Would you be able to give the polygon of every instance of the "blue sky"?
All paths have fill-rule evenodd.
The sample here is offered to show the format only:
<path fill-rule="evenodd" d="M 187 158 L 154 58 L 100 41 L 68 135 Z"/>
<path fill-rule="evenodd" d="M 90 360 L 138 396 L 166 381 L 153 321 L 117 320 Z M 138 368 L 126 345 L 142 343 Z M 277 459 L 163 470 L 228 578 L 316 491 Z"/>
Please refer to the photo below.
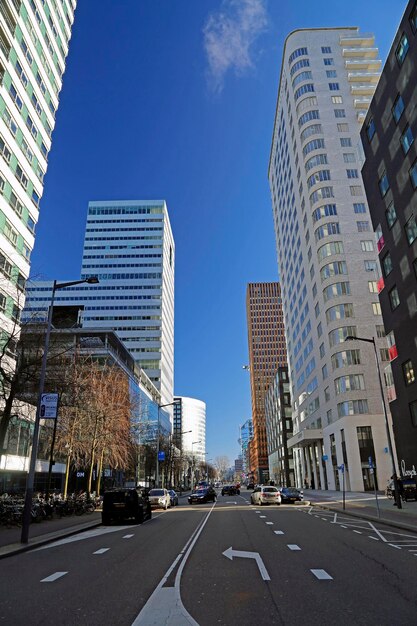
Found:
<path fill-rule="evenodd" d="M 267 170 L 283 44 L 288 33 L 295 28 L 358 25 L 362 32 L 374 32 L 384 61 L 406 4 L 405 0 L 351 0 L 347 3 L 324 0 L 90 0 L 79 0 L 50 158 L 32 262 L 32 277 L 69 280 L 79 278 L 87 205 L 89 200 L 134 199 L 166 199 L 176 244 L 175 393 L 203 399 L 207 404 L 207 458 L 225 454 L 232 460 L 238 455 L 238 426 L 251 416 L 249 378 L 242 367 L 248 360 L 245 296 L 247 282 L 278 280 Z"/>

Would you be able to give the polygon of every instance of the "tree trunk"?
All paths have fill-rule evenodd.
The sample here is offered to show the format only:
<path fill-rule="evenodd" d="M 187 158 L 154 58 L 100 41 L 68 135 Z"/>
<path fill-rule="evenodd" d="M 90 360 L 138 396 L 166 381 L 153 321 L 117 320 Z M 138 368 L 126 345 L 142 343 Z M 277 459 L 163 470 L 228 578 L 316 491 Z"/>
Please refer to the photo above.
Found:
<path fill-rule="evenodd" d="M 0 454 L 6 453 L 5 443 L 8 427 L 12 417 L 12 410 L 15 394 L 12 386 L 8 397 L 5 402 L 4 408 L 2 412 L 2 417 L 0 423 Z"/>
<path fill-rule="evenodd" d="M 70 468 L 71 466 L 71 454 L 68 454 L 66 462 L 66 469 L 64 485 L 63 494 L 63 495 L 64 500 L 67 496 L 68 485 Z"/>
<path fill-rule="evenodd" d="M 96 495 L 99 496 L 100 494 L 101 480 L 103 464 L 104 453 L 104 449 L 103 449 L 101 454 L 98 468 L 97 472 L 96 487 Z"/>

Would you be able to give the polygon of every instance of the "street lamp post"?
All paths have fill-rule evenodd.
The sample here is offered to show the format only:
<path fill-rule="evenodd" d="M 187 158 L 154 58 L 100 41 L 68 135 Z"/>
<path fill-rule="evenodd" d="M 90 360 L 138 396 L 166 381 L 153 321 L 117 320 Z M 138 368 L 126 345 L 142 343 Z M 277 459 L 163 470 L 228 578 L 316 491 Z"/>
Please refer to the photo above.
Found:
<path fill-rule="evenodd" d="M 22 521 L 21 543 L 28 543 L 29 535 L 29 528 L 31 517 L 35 472 L 39 440 L 41 412 L 41 402 L 45 384 L 47 360 L 52 322 L 53 306 L 56 291 L 71 286 L 84 283 L 95 284 L 99 282 L 98 278 L 96 276 L 85 279 L 62 283 L 58 283 L 54 280 L 49 308 L 44 346 L 44 350 L 42 358 L 38 397 L 37 407 L 35 420 L 32 446 L 29 469 L 27 480 L 25 498 Z"/>
<path fill-rule="evenodd" d="M 177 402 L 173 402 L 162 405 L 158 404 L 158 414 L 157 431 L 156 454 L 156 469 L 155 484 L 155 488 L 159 488 L 159 461 L 160 439 L 160 409 L 169 406 L 174 406 L 180 403 Z"/>
<path fill-rule="evenodd" d="M 345 341 L 361 341 L 369 343 L 373 345 L 379 383 L 386 428 L 389 452 L 390 453 L 394 483 L 395 499 L 398 508 L 401 509 L 402 507 L 400 493 L 398 488 L 397 471 L 397 467 L 395 461 L 391 436 L 389 425 L 388 415 L 385 401 L 384 392 L 376 346 L 375 337 L 367 338 L 348 335 L 345 339 Z"/>
<path fill-rule="evenodd" d="M 192 479 L 191 490 L 193 490 L 193 487 L 195 478 L 194 459 L 193 447 L 196 443 L 197 444 L 201 443 L 201 440 L 195 442 L 192 442 L 191 446 L 192 448 Z"/>

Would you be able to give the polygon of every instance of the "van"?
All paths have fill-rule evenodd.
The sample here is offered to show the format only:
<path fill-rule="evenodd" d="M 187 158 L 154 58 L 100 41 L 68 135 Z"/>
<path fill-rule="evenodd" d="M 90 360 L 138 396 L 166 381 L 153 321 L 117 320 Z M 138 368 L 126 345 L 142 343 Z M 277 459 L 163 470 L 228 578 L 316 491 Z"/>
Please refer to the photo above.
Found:
<path fill-rule="evenodd" d="M 146 494 L 141 489 L 133 488 L 114 488 L 105 492 L 103 498 L 102 519 L 102 523 L 106 525 L 110 525 L 112 521 L 121 522 L 132 518 L 137 524 L 141 524 L 152 516 L 150 501 Z"/>

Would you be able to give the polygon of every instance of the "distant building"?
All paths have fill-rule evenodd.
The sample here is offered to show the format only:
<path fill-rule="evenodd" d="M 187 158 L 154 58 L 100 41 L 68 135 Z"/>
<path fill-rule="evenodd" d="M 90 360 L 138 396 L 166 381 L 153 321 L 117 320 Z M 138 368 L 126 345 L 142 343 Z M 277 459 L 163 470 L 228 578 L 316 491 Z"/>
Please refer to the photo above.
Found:
<path fill-rule="evenodd" d="M 110 328 L 115 331 L 139 366 L 161 392 L 162 404 L 172 403 L 173 394 L 174 342 L 174 286 L 175 248 L 166 203 L 159 200 L 89 202 L 83 254 L 81 277 L 98 276 L 100 283 L 93 285 L 79 285 L 56 292 L 55 307 L 70 304 L 84 306 L 80 322 L 81 327 Z M 51 281 L 33 281 L 27 288 L 27 299 L 23 317 L 25 321 L 34 317 L 45 320 L 50 300 L 52 285 Z"/>
<path fill-rule="evenodd" d="M 273 380 L 279 366 L 286 366 L 287 358 L 280 285 L 277 281 L 269 283 L 249 283 L 247 287 L 246 305 L 248 332 L 249 364 L 251 391 L 253 431 L 253 437 L 250 450 L 250 471 L 254 474 L 256 482 L 263 483 L 269 479 L 267 441 L 265 419 L 265 399 L 269 386 Z"/>
<path fill-rule="evenodd" d="M 288 371 L 288 367 L 280 367 L 273 381 L 270 386 L 266 396 L 266 425 L 268 449 L 268 458 L 270 479 L 274 481 L 277 486 L 295 486 L 295 481 L 293 455 L 293 449 L 288 449 L 288 441 L 293 435 L 291 398 Z"/>
<path fill-rule="evenodd" d="M 241 448 L 241 453 L 243 465 L 243 473 L 247 474 L 250 466 L 248 446 L 249 446 L 249 443 L 253 437 L 253 423 L 251 417 L 241 425 L 239 429 L 240 435 L 238 442 Z"/>
<path fill-rule="evenodd" d="M 400 468 L 404 475 L 416 475 L 417 461 L 417 150 L 416 146 L 417 128 L 416 86 L 417 80 L 417 2 L 410 0 L 408 4 L 395 37 L 361 132 L 362 141 L 366 159 L 362 172 L 373 225 L 376 235 L 380 264 L 382 272 L 377 276 L 379 296 L 385 328 L 388 336 L 390 364 L 385 368 L 385 377 L 390 385 L 388 396 Z"/>
<path fill-rule="evenodd" d="M 191 455 L 197 462 L 206 462 L 206 403 L 200 400 L 193 398 L 181 396 L 175 396 L 173 432 L 174 444 L 185 454 Z"/>

